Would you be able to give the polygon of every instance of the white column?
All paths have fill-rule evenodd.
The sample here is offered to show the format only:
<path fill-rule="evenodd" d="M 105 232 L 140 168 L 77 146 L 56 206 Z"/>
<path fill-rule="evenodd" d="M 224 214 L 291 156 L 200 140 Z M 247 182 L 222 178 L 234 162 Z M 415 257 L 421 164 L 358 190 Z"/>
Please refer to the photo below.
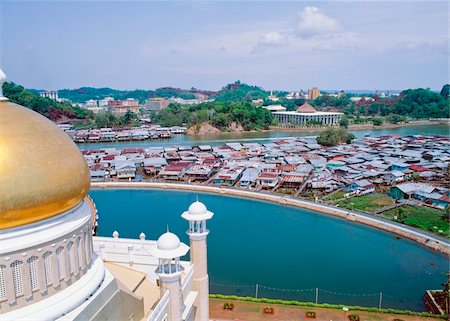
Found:
<path fill-rule="evenodd" d="M 207 242 L 206 244 L 207 233 L 202 235 L 190 235 L 190 240 L 191 260 L 194 266 L 194 269 L 192 285 L 194 290 L 198 292 L 198 295 L 194 304 L 197 310 L 195 321 L 204 321 L 209 319 L 209 278 L 207 270 Z"/>
<path fill-rule="evenodd" d="M 31 283 L 30 270 L 29 264 L 27 261 L 27 259 L 24 259 L 22 265 L 22 279 L 23 293 L 26 299 L 30 299 L 32 295 Z"/>
<path fill-rule="evenodd" d="M 181 308 L 182 310 L 181 293 L 181 273 L 176 273 L 175 275 L 167 276 L 159 275 L 161 284 L 160 283 L 161 292 L 161 296 L 167 291 L 169 291 L 169 300 L 168 317 L 168 321 L 182 321 L 182 313 Z M 203 319 L 206 321 L 209 319 Z"/>
<path fill-rule="evenodd" d="M 5 283 L 8 302 L 11 305 L 15 303 L 16 302 L 16 298 L 14 286 L 13 281 L 13 274 L 12 269 L 10 266 L 10 264 L 9 263 L 6 267 L 5 271 L 4 269 L 5 276 L 5 280 L 9 280 Z"/>

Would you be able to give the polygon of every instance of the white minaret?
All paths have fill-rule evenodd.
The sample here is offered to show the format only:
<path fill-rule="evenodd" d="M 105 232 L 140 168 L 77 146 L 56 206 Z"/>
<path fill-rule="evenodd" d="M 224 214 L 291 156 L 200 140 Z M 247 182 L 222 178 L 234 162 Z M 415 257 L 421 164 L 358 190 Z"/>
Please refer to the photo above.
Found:
<path fill-rule="evenodd" d="M 155 272 L 159 277 L 160 285 L 160 293 L 162 297 L 166 291 L 169 291 L 170 299 L 169 297 L 168 321 L 178 321 L 182 320 L 182 311 L 183 305 L 182 298 L 181 275 L 184 269 L 180 264 L 180 257 L 184 256 L 189 251 L 189 247 L 185 244 L 180 242 L 179 238 L 174 234 L 168 231 L 160 236 L 157 242 L 157 247 L 151 250 L 151 254 L 155 257 L 159 259 L 159 265 Z"/>
<path fill-rule="evenodd" d="M 3 89 L 2 87 L 4 83 L 5 83 L 7 78 L 4 72 L 0 69 L 0 101 L 8 100 L 7 98 L 3 96 Z"/>
<path fill-rule="evenodd" d="M 197 201 L 190 205 L 188 211 L 186 211 L 180 216 L 189 222 L 189 228 L 187 232 L 190 238 L 191 256 L 191 261 L 194 267 L 193 284 L 193 289 L 199 293 L 194 304 L 197 310 L 196 312 L 195 321 L 205 321 L 209 320 L 209 280 L 207 268 L 207 244 L 206 239 L 209 232 L 206 227 L 206 221 L 212 218 L 214 214 L 207 210 L 206 206 L 202 203 Z"/>

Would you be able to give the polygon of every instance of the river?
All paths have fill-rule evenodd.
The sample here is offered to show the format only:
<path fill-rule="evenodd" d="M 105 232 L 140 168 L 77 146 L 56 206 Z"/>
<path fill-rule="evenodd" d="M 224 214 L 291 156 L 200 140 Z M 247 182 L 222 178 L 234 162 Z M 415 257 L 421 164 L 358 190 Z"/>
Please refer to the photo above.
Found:
<path fill-rule="evenodd" d="M 400 239 L 389 233 L 338 218 L 286 206 L 241 198 L 186 192 L 151 190 L 91 190 L 90 194 L 93 198 L 99 211 L 99 236 L 111 236 L 116 229 L 122 237 L 136 238 L 143 231 L 149 239 L 156 239 L 169 228 L 181 238 L 183 242 L 189 243 L 186 235 L 187 223 L 179 217 L 198 196 L 215 215 L 209 223 L 208 253 L 211 293 L 234 294 L 244 296 L 255 296 L 255 285 L 259 283 L 259 297 L 281 298 L 289 300 L 314 301 L 317 287 L 320 302 L 337 303 L 378 307 L 381 292 L 383 307 L 424 311 L 421 297 L 426 289 L 439 289 L 445 280 L 442 274 L 448 271 L 448 258 L 406 239 Z"/>
<path fill-rule="evenodd" d="M 222 145 L 229 142 L 249 142 L 266 143 L 280 138 L 293 137 L 310 137 L 313 141 L 318 133 L 304 132 L 282 132 L 273 131 L 269 132 L 233 133 L 228 133 L 217 135 L 204 136 L 178 135 L 174 135 L 171 139 L 167 139 L 140 141 L 104 143 L 92 143 L 78 144 L 81 150 L 91 149 L 112 148 L 116 148 L 120 149 L 133 147 L 140 148 L 163 146 L 198 145 Z M 378 136 L 393 134 L 400 135 L 449 135 L 449 128 L 448 124 L 436 124 L 428 125 L 420 125 L 410 126 L 388 129 L 380 129 L 360 130 L 350 131 L 359 139 L 363 138 L 365 135 Z"/>

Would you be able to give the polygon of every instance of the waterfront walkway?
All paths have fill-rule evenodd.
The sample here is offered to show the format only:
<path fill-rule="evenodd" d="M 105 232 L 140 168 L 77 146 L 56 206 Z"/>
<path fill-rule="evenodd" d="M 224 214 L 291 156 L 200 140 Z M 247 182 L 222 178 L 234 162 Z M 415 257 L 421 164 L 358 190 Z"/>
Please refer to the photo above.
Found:
<path fill-rule="evenodd" d="M 210 298 L 210 320 L 215 321 L 230 320 L 253 321 L 274 320 L 278 321 L 283 320 L 297 321 L 306 320 L 333 321 L 344 320 L 348 320 L 347 316 L 351 314 L 357 314 L 361 320 L 380 321 L 391 321 L 397 319 L 405 321 L 440 320 L 435 317 L 429 317 L 400 314 L 372 312 L 364 311 L 351 311 L 345 312 L 341 309 L 332 309 L 315 307 L 293 306 L 274 304 L 250 302 L 234 300 Z M 225 303 L 233 303 L 233 310 L 224 310 L 223 308 Z M 306 317 L 306 312 L 315 312 L 316 316 L 314 319 Z M 273 309 L 273 314 L 263 313 L 266 308 Z"/>
<path fill-rule="evenodd" d="M 168 189 L 193 191 L 248 198 L 302 208 L 321 213 L 335 216 L 383 230 L 410 239 L 431 249 L 445 254 L 450 256 L 450 243 L 447 239 L 394 222 L 375 216 L 369 214 L 340 208 L 309 201 L 263 191 L 256 192 L 234 188 L 229 188 L 208 186 L 192 184 L 149 182 L 92 182 L 90 188 L 123 188 L 128 189 L 132 188 L 153 189 Z"/>

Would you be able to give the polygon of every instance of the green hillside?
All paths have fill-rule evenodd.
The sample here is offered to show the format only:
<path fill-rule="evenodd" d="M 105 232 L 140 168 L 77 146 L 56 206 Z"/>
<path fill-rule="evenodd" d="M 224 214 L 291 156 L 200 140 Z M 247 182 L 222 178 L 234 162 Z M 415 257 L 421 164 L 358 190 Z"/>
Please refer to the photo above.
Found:
<path fill-rule="evenodd" d="M 3 92 L 5 96 L 9 98 L 10 101 L 29 108 L 41 114 L 54 121 L 69 120 L 87 120 L 92 118 L 93 116 L 92 112 L 78 107 L 74 107 L 69 103 L 65 102 L 63 103 L 52 100 L 48 98 L 43 98 L 36 93 L 26 89 L 19 85 L 7 82 L 3 86 Z"/>

